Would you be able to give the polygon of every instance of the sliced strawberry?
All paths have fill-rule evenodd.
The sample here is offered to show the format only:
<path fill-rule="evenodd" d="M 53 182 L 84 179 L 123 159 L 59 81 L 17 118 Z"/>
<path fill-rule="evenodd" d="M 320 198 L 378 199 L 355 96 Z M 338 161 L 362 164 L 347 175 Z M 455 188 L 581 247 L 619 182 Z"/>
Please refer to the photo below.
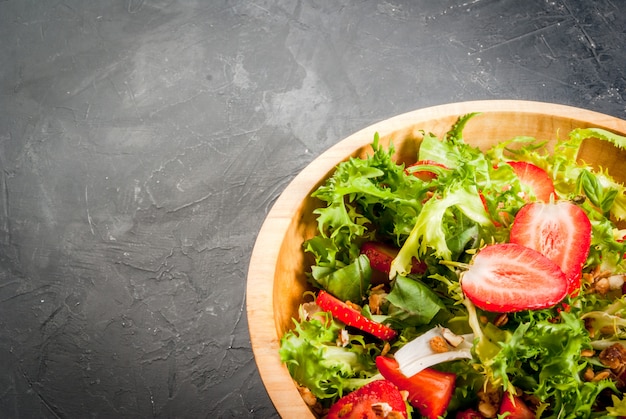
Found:
<path fill-rule="evenodd" d="M 389 274 L 392 261 L 394 260 L 400 249 L 387 244 L 379 242 L 369 241 L 371 242 L 366 242 L 362 245 L 360 250 L 361 254 L 365 254 L 368 258 L 370 262 L 370 266 L 377 271 Z M 426 270 L 426 264 L 414 258 L 411 269 L 411 273 L 424 273 Z"/>
<path fill-rule="evenodd" d="M 510 242 L 522 245 L 538 251 L 553 261 L 562 269 L 566 276 L 569 284 L 568 289 L 569 294 L 575 293 L 580 289 L 582 272 L 582 268 L 587 258 L 590 249 L 591 237 L 591 224 L 585 212 L 574 204 L 568 201 L 560 201 L 555 203 L 530 203 L 521 208 L 517 214 L 510 232 Z"/>
<path fill-rule="evenodd" d="M 461 278 L 461 287 L 466 296 L 479 308 L 493 312 L 514 312 L 524 310 L 541 309 L 553 306 L 560 301 L 567 295 L 568 283 L 566 277 L 558 265 L 537 251 L 517 244 L 510 243 L 487 245 L 475 255 L 468 270 L 464 272 Z"/>
<path fill-rule="evenodd" d="M 552 180 L 546 171 L 534 164 L 522 161 L 510 161 L 508 163 L 513 169 L 519 179 L 521 184 L 526 186 L 531 190 L 538 201 L 549 202 L 552 194 L 556 195 L 554 186 Z"/>
<path fill-rule="evenodd" d="M 420 160 L 406 168 L 405 170 L 407 174 L 412 174 L 418 178 L 423 181 L 428 182 L 438 177 L 437 173 L 429 168 L 429 166 L 434 167 L 445 169 L 449 169 L 445 165 L 431 160 Z"/>
<path fill-rule="evenodd" d="M 390 340 L 396 336 L 397 332 L 385 325 L 371 320 L 364 316 L 358 311 L 339 299 L 325 291 L 321 290 L 318 295 L 316 302 L 319 307 L 323 310 L 331 313 L 333 317 L 349 326 L 351 326 L 370 334 L 383 340 Z"/>
<path fill-rule="evenodd" d="M 533 419 L 537 417 L 533 412 L 523 401 L 520 397 L 516 396 L 505 395 L 502 400 L 499 412 L 500 415 L 508 414 L 506 417 L 510 419 Z"/>
<path fill-rule="evenodd" d="M 398 417 L 407 418 L 407 414 L 406 405 L 400 392 L 396 386 L 387 380 L 378 380 L 369 383 L 343 397 L 333 404 L 329 410 L 327 415 L 327 419 L 374 419 L 384 417 Z"/>
<path fill-rule="evenodd" d="M 376 364 L 381 375 L 394 384 L 402 391 L 408 391 L 408 399 L 412 406 L 419 410 L 420 414 L 425 417 L 432 419 L 438 418 L 444 414 L 450 402 L 455 386 L 456 378 L 456 374 L 437 371 L 431 368 L 427 368 L 410 377 L 405 376 L 400 370 L 396 360 L 385 356 L 378 356 L 376 359 Z"/>

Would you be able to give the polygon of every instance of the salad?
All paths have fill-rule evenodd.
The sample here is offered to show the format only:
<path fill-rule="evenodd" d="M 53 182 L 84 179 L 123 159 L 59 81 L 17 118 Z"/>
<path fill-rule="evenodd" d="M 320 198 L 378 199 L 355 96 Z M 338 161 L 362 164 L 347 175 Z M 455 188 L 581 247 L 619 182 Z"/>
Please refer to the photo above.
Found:
<path fill-rule="evenodd" d="M 303 244 L 315 261 L 307 277 L 315 289 L 305 293 L 294 327 L 281 338 L 280 355 L 308 405 L 321 417 L 336 418 L 376 417 L 397 418 L 421 417 L 488 418 L 593 418 L 626 416 L 626 271 L 625 252 L 626 188 L 604 170 L 575 160 L 583 140 L 592 137 L 626 149 L 626 138 L 601 129 L 574 129 L 548 153 L 543 141 L 521 136 L 500 143 L 484 152 L 463 141 L 464 126 L 476 113 L 460 117 L 442 139 L 424 132 L 415 164 L 406 166 L 393 161 L 394 146 L 382 147 L 376 134 L 371 145 L 373 152 L 366 158 L 352 158 L 339 164 L 330 178 L 312 194 L 324 204 L 317 210 L 318 234 Z"/>

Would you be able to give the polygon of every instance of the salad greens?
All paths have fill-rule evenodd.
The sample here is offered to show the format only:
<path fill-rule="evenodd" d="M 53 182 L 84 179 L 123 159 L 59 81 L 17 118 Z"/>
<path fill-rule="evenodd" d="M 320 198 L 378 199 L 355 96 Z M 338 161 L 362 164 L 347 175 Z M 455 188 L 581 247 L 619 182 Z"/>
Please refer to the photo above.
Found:
<path fill-rule="evenodd" d="M 435 368 L 456 373 L 459 378 L 449 412 L 477 406 L 479 389 L 492 388 L 500 394 L 521 392 L 533 400 L 537 418 L 574 418 L 626 416 L 626 355 L 617 370 L 604 365 L 598 354 L 616 343 L 626 346 L 626 296 L 621 296 L 626 264 L 624 260 L 626 231 L 616 227 L 626 219 L 626 187 L 613 179 L 607 171 L 576 160 L 585 139 L 592 137 L 626 150 L 626 138 L 595 128 L 575 129 L 564 139 L 559 139 L 553 150 L 547 150 L 543 141 L 526 137 L 511 138 L 484 152 L 464 142 L 462 132 L 465 125 L 478 114 L 462 116 L 442 139 L 425 132 L 416 159 L 424 164 L 406 167 L 394 161 L 395 146 L 382 147 L 377 134 L 372 141 L 373 153 L 366 158 L 352 158 L 338 165 L 333 175 L 312 194 L 326 205 L 316 210 L 319 234 L 306 242 L 303 248 L 316 258 L 309 277 L 312 285 L 362 307 L 363 315 L 392 327 L 400 335 L 389 343 L 378 341 L 342 324 L 324 312 L 307 313 L 312 303 L 303 303 L 293 329 L 281 339 L 280 356 L 296 382 L 312 391 L 321 406 L 327 407 L 348 392 L 381 377 L 375 365 L 375 356 L 395 351 L 440 324 L 458 334 L 473 334 L 472 358 L 438 364 Z M 514 160 L 532 163 L 546 171 L 552 179 L 558 199 L 572 200 L 584 210 L 592 224 L 592 240 L 589 255 L 583 269 L 583 288 L 551 309 L 511 313 L 503 318 L 475 307 L 463 294 L 458 281 L 475 252 L 487 244 L 508 242 L 511 221 L 533 193 L 505 162 Z M 369 259 L 359 251 L 364 242 L 376 240 L 398 247 L 386 285 L 376 285 Z M 415 258 L 424 263 L 424 272 L 410 273 Z M 415 176 L 426 171 L 432 176 Z"/>
<path fill-rule="evenodd" d="M 309 317 L 300 307 L 300 317 L 309 319 L 301 322 L 295 322 L 295 329 L 283 338 L 281 346 L 281 360 L 286 363 L 287 367 L 295 381 L 306 387 L 317 397 L 321 399 L 332 398 L 347 391 L 355 390 L 373 379 L 377 374 L 375 365 L 372 357 L 373 353 L 380 352 L 373 343 L 365 343 L 363 336 L 350 335 L 348 345 L 336 344 L 344 327 L 326 313 L 318 312 Z"/>

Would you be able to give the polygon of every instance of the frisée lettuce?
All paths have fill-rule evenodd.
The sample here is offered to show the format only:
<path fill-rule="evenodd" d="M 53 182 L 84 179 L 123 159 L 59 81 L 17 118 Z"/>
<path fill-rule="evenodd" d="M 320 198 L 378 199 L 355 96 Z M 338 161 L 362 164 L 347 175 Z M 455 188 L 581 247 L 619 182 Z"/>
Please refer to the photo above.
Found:
<path fill-rule="evenodd" d="M 521 394 L 538 418 L 594 418 L 626 415 L 626 298 L 624 291 L 626 231 L 619 227 L 626 221 L 626 188 L 603 169 L 576 159 L 586 139 L 593 138 L 626 150 L 626 138 L 597 128 L 575 129 L 548 151 L 545 141 L 522 136 L 509 139 L 483 151 L 463 141 L 463 127 L 479 113 L 462 116 L 443 138 L 424 132 L 416 160 L 423 164 L 408 167 L 394 161 L 395 146 L 382 147 L 377 134 L 371 143 L 373 153 L 365 158 L 353 157 L 339 164 L 331 177 L 311 195 L 323 203 L 317 210 L 318 234 L 305 242 L 303 248 L 315 258 L 308 279 L 313 287 L 324 290 L 355 307 L 359 314 L 394 329 L 399 335 L 389 341 L 381 341 L 348 326 L 324 312 L 310 314 L 303 308 L 315 302 L 303 303 L 293 329 L 282 336 L 280 355 L 294 380 L 314 394 L 322 411 L 343 395 L 381 377 L 374 359 L 399 353 L 400 370 L 413 372 L 430 367 L 457 374 L 456 388 L 448 409 L 448 418 L 456 411 L 484 408 L 485 400 L 501 400 L 505 394 Z M 550 177 L 555 192 L 551 200 L 570 200 L 583 210 L 591 224 L 592 238 L 588 256 L 582 269 L 582 287 L 552 308 L 495 314 L 475 307 L 461 291 L 460 280 L 475 254 L 486 245 L 508 242 L 513 219 L 521 208 L 536 197 L 511 166 L 510 161 L 528 162 L 544 170 Z M 370 259 L 360 251 L 364 242 L 380 241 L 398 249 L 384 278 L 372 268 Z M 443 328 L 468 339 L 463 346 L 444 356 L 425 349 L 434 332 Z M 623 353 L 624 359 L 609 366 L 603 355 Z M 497 417 L 497 408 L 489 410 L 479 410 L 483 417 Z M 415 259 L 425 266 L 421 272 L 412 271 Z"/>

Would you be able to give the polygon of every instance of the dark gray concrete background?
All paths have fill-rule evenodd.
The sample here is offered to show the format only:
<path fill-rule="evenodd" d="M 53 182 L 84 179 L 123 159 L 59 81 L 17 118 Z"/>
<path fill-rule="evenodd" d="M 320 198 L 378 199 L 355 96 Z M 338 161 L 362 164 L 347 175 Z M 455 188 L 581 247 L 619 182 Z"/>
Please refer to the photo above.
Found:
<path fill-rule="evenodd" d="M 477 99 L 526 99 L 575 105 L 626 119 L 626 3 L 622 0 L 420 0 L 338 1 L 254 0 L 186 1 L 0 0 L 0 418 L 182 418 L 271 417 L 277 415 L 258 376 L 250 346 L 245 309 L 245 289 L 249 255 L 264 217 L 288 182 L 320 153 L 352 132 L 391 116 L 426 106 Z"/>

